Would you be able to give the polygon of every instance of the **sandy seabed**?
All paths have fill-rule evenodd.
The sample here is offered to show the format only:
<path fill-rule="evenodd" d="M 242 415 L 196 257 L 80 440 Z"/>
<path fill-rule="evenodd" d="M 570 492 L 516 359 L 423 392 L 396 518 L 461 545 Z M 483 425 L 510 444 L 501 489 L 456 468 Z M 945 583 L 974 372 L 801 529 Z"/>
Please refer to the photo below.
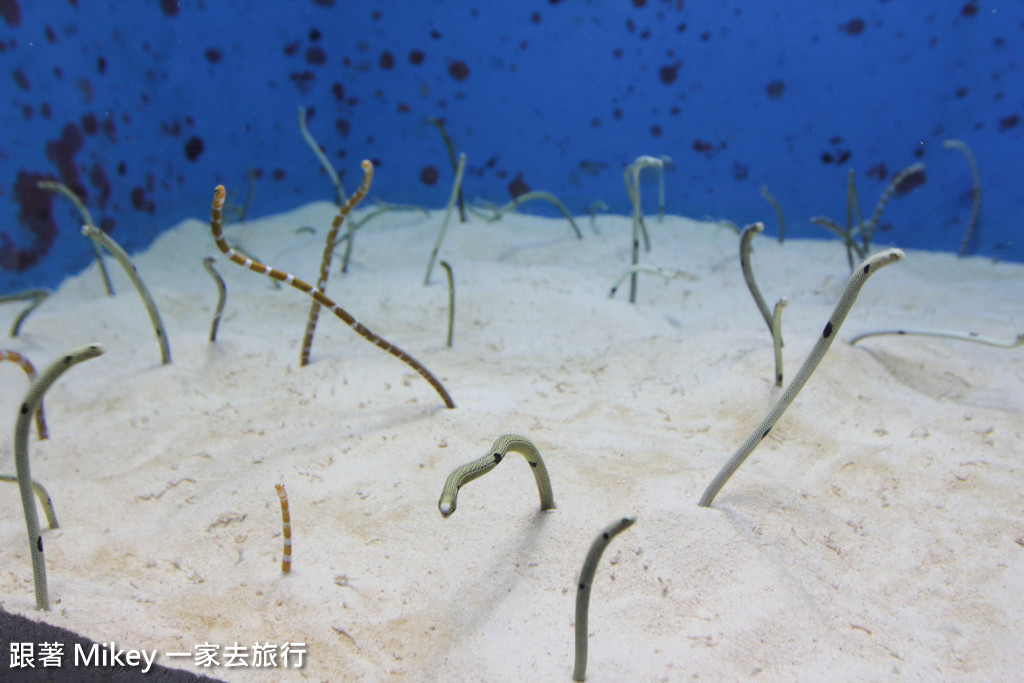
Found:
<path fill-rule="evenodd" d="M 299 349 L 310 299 L 231 263 L 216 251 L 206 221 L 186 220 L 134 259 L 164 317 L 174 361 L 165 367 L 139 297 L 112 259 L 116 298 L 105 297 L 95 266 L 67 280 L 4 345 L 25 354 L 40 368 L 67 350 L 96 340 L 106 354 L 68 371 L 45 397 L 51 439 L 30 438 L 32 475 L 48 487 L 63 526 L 44 535 L 52 612 L 35 611 L 30 560 L 17 487 L 0 485 L 1 608 L 127 648 L 159 650 L 157 661 L 231 681 L 310 680 L 569 681 L 572 673 L 576 577 L 593 536 L 618 516 L 636 514 L 637 523 L 613 541 L 599 566 L 591 600 L 588 681 L 767 680 L 1021 680 L 1024 667 L 1024 461 L 1024 351 L 930 338 L 883 337 L 847 344 L 855 332 L 894 327 L 970 330 L 1009 340 L 1024 330 L 1024 266 L 915 251 L 870 278 L 827 357 L 794 404 L 707 510 L 695 504 L 704 487 L 776 399 L 771 338 L 741 277 L 736 231 L 717 224 L 647 217 L 653 249 L 641 261 L 681 272 L 673 281 L 641 274 L 636 305 L 628 304 L 628 283 L 610 300 L 607 291 L 629 262 L 630 220 L 616 215 L 581 220 L 578 241 L 566 221 L 514 215 L 451 225 L 440 255 L 453 265 L 457 303 L 453 349 L 445 346 L 448 289 L 440 267 L 424 287 L 424 269 L 443 214 L 392 213 L 375 218 L 358 232 L 349 274 L 332 273 L 327 292 L 370 328 L 417 358 L 445 383 L 458 407 L 447 411 L 426 381 L 324 312 L 309 367 L 299 367 Z M 800 366 L 828 318 L 851 272 L 839 242 L 769 239 L 754 239 L 753 265 L 766 300 L 789 297 L 783 325 L 786 379 Z M 228 239 L 276 267 L 314 282 L 333 206 L 318 202 L 284 215 L 227 227 Z M 542 513 L 530 468 L 518 454 L 461 490 L 457 512 L 443 520 L 436 505 L 446 476 L 509 432 L 534 441 L 550 472 L 558 509 Z M 306 643 L 302 670 L 199 667 L 165 653 L 195 651 L 197 644 Z M 0 468 L 13 471 L 12 424 L 27 384 L 15 366 L 2 368 Z M 228 285 L 227 306 L 216 344 L 207 342 L 216 289 L 200 263 L 211 254 Z M 278 482 L 289 490 L 294 543 L 293 571 L 282 576 Z M 0 327 L 8 327 L 19 308 L 4 305 Z"/>

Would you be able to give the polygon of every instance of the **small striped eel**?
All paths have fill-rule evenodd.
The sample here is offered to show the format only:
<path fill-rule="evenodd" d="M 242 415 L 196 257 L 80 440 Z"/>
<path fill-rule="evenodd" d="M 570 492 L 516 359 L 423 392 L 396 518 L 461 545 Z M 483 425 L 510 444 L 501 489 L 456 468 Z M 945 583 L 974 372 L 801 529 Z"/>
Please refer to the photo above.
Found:
<path fill-rule="evenodd" d="M 227 191 L 223 185 L 218 185 L 215 189 L 214 196 L 211 206 L 211 231 L 218 249 L 233 262 L 252 271 L 263 274 L 278 282 L 283 282 L 308 295 L 321 305 L 329 309 L 359 335 L 408 365 L 429 383 L 441 397 L 446 407 L 452 409 L 455 405 L 445 388 L 428 370 L 413 357 L 394 345 L 375 334 L 319 290 L 292 275 L 255 261 L 251 258 L 242 256 L 225 241 L 222 231 L 222 213 Z"/>
<path fill-rule="evenodd" d="M 36 372 L 34 367 L 30 361 L 23 355 L 13 350 L 0 350 L 0 361 L 7 360 L 15 363 L 25 372 L 28 377 L 30 384 L 36 379 Z M 48 431 L 46 423 L 42 401 L 41 400 L 38 409 L 35 415 L 38 437 L 41 441 L 48 438 Z"/>
<path fill-rule="evenodd" d="M 70 367 L 100 355 L 104 352 L 98 344 L 92 344 L 69 352 L 51 363 L 32 384 L 21 405 L 15 427 L 14 445 L 16 470 L 26 523 L 33 569 L 36 604 L 37 609 L 48 610 L 49 606 L 42 539 L 39 531 L 31 478 L 28 448 L 28 434 L 31 417 L 38 408 L 47 389 Z"/>
<path fill-rule="evenodd" d="M 635 516 L 625 516 L 609 525 L 595 538 L 587 555 L 580 573 L 577 585 L 575 636 L 575 661 L 573 675 L 573 681 L 581 682 L 585 680 L 588 651 L 588 617 L 590 593 L 597 567 L 603 553 L 613 538 L 637 521 Z"/>
<path fill-rule="evenodd" d="M 854 303 L 863 285 L 873 272 L 904 258 L 904 252 L 899 249 L 888 249 L 866 259 L 852 274 L 832 314 L 814 346 L 790 383 L 782 393 L 768 414 L 740 446 L 707 486 L 698 503 L 701 507 L 709 507 L 723 486 L 759 444 L 764 439 L 804 386 L 827 352 Z"/>
<path fill-rule="evenodd" d="M 283 484 L 280 483 L 275 485 L 280 501 L 283 525 L 283 548 L 281 568 L 282 573 L 286 574 L 290 572 L 292 543 L 291 538 L 291 529 L 289 509 L 287 493 Z"/>
<path fill-rule="evenodd" d="M 541 511 L 555 508 L 552 490 L 549 478 L 544 462 L 534 444 L 523 436 L 508 434 L 500 437 L 494 442 L 488 454 L 456 469 L 449 475 L 444 485 L 438 505 L 442 516 L 447 518 L 455 511 L 459 489 L 466 483 L 482 476 L 496 467 L 508 452 L 518 452 L 524 456 L 532 469 L 537 485 L 541 503 Z"/>

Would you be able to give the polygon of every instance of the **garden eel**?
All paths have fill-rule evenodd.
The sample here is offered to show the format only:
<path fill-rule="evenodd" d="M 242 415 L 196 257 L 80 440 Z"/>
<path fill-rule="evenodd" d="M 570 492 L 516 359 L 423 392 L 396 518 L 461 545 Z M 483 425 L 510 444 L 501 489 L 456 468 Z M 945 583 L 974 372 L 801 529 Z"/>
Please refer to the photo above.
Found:
<path fill-rule="evenodd" d="M 964 256 L 969 246 L 972 235 L 977 224 L 980 211 L 981 191 L 981 182 L 977 164 L 975 158 L 968 145 L 961 140 L 953 139 L 943 141 L 943 148 L 960 150 L 965 157 L 969 165 L 972 179 L 972 210 L 969 222 L 958 251 L 958 256 Z"/>
<path fill-rule="evenodd" d="M 613 538 L 637 521 L 635 516 L 626 516 L 608 525 L 594 540 L 588 552 L 579 576 L 576 604 L 575 631 L 575 662 L 573 674 L 573 681 L 581 682 L 585 680 L 588 649 L 588 613 L 591 587 L 598 564 L 603 553 Z"/>
<path fill-rule="evenodd" d="M 292 546 L 290 517 L 287 493 L 283 484 L 277 483 L 275 487 L 280 500 L 283 528 L 283 546 L 281 570 L 284 574 L 290 573 L 291 563 L 291 554 Z"/>
<path fill-rule="evenodd" d="M 95 259 L 108 296 L 115 296 L 106 266 L 103 260 L 98 237 L 95 232 L 100 232 L 96 229 L 90 213 L 81 200 L 72 190 L 62 183 L 48 180 L 37 181 L 37 188 L 57 193 L 63 196 L 74 204 L 83 221 L 95 230 L 90 236 Z"/>
<path fill-rule="evenodd" d="M 92 344 L 72 351 L 52 362 L 32 384 L 21 405 L 15 427 L 14 446 L 17 477 L 24 510 L 33 569 L 36 604 L 37 609 L 45 610 L 49 608 L 42 540 L 39 531 L 31 478 L 28 448 L 28 435 L 32 416 L 38 408 L 47 389 L 70 367 L 100 355 L 104 352 L 98 344 Z"/>
<path fill-rule="evenodd" d="M 340 178 L 321 148 L 307 128 L 307 112 L 305 107 L 299 106 L 297 113 L 298 125 L 302 136 L 318 160 L 330 179 L 335 188 L 335 203 L 340 206 L 345 202 L 345 195 Z"/>
<path fill-rule="evenodd" d="M 775 365 L 776 376 L 775 377 L 775 385 L 780 388 L 783 383 L 783 361 L 782 352 L 781 325 L 782 311 L 788 304 L 788 298 L 782 297 L 776 302 L 773 313 L 772 329 Z"/>
<path fill-rule="evenodd" d="M 785 228 L 785 222 L 783 212 L 781 206 L 775 197 L 771 193 L 766 185 L 761 185 L 760 192 L 763 198 L 772 206 L 776 213 L 779 221 L 779 228 L 778 241 L 780 244 L 784 242 Z"/>
<path fill-rule="evenodd" d="M 500 463 L 509 451 L 520 453 L 525 457 L 533 472 L 538 488 L 541 504 L 541 510 L 549 510 L 555 508 L 549 477 L 544 463 L 534 444 L 524 437 L 512 434 L 500 436 L 494 443 L 488 454 L 456 469 L 449 475 L 444 485 L 438 506 L 443 517 L 447 518 L 455 511 L 459 489 L 465 484 L 489 472 Z"/>
<path fill-rule="evenodd" d="M 129 256 L 111 237 L 101 230 L 90 224 L 84 224 L 81 231 L 83 235 L 99 241 L 123 268 L 143 302 L 148 314 L 160 347 L 162 365 L 171 364 L 171 354 L 166 333 L 156 305 L 149 291 L 143 282 Z"/>
<path fill-rule="evenodd" d="M 36 372 L 34 367 L 28 358 L 17 352 L 12 350 L 0 350 L 0 361 L 7 360 L 15 363 L 25 372 L 29 380 L 30 385 L 36 378 Z M 39 407 L 36 413 L 35 418 L 39 440 L 46 440 L 48 437 L 48 431 L 45 418 L 43 405 L 41 401 Z"/>
<path fill-rule="evenodd" d="M 544 200 L 550 202 L 567 219 L 574 231 L 574 233 L 578 239 L 582 239 L 582 234 L 579 229 L 572 216 L 562 202 L 554 195 L 548 192 L 542 191 L 530 191 L 517 196 L 505 205 L 495 210 L 494 216 L 487 220 L 491 222 L 499 220 L 503 214 L 518 207 L 527 201 L 536 200 Z"/>
<path fill-rule="evenodd" d="M 336 237 L 342 224 L 351 211 L 365 196 L 369 190 L 373 176 L 373 164 L 368 160 L 362 160 L 361 169 L 363 173 L 362 182 L 355 192 L 343 203 L 333 220 L 330 228 L 327 232 L 316 289 L 325 293 L 329 274 L 329 270 L 335 246 Z M 304 333 L 300 356 L 300 367 L 308 364 L 313 340 L 321 306 L 315 299 L 311 304 Z M 348 243 L 347 248 L 351 246 L 353 233 L 349 229 L 347 233 Z"/>
<path fill-rule="evenodd" d="M 629 276 L 634 273 L 643 272 L 656 275 L 666 280 L 682 277 L 692 280 L 696 279 L 693 275 L 679 270 L 670 270 L 643 264 L 628 267 L 610 289 L 608 297 L 613 299 L 622 282 Z"/>
<path fill-rule="evenodd" d="M 1024 334 L 1018 334 L 1016 338 L 1011 340 L 996 339 L 991 337 L 983 336 L 975 332 L 964 332 L 922 329 L 893 329 L 870 331 L 856 335 L 848 342 L 852 345 L 866 338 L 885 335 L 904 335 L 925 336 L 974 342 L 1001 348 L 1013 348 L 1024 345 Z"/>
<path fill-rule="evenodd" d="M 650 156 L 644 155 L 637 158 L 634 163 L 626 168 L 626 173 L 632 175 L 632 187 L 629 183 L 628 174 L 626 183 L 629 196 L 632 203 L 633 229 L 632 258 L 631 265 L 636 266 L 639 262 L 639 236 L 642 231 L 645 242 L 645 251 L 650 251 L 650 245 L 646 229 L 643 222 L 639 181 L 640 172 L 645 167 L 663 167 L 664 161 Z M 630 303 L 636 303 L 637 273 L 633 271 L 630 281 Z"/>
<path fill-rule="evenodd" d="M 458 196 L 461 191 L 461 185 L 466 162 L 466 154 L 460 153 L 457 164 L 452 189 L 440 230 L 429 259 L 424 281 L 424 286 L 428 286 L 433 267 L 436 260 L 445 234 Z"/>
<path fill-rule="evenodd" d="M 755 235 L 764 231 L 764 225 L 760 222 L 755 222 L 744 227 L 741 236 L 739 251 L 741 268 L 748 288 L 770 332 L 774 335 L 773 316 L 769 311 L 755 280 L 750 263 L 750 243 Z M 784 346 L 780 335 L 779 344 Z"/>
<path fill-rule="evenodd" d="M 453 274 L 450 264 L 444 260 L 440 260 L 439 265 L 445 270 L 448 286 L 448 325 L 446 345 L 450 348 L 453 346 L 453 335 L 455 307 L 455 294 Z"/>
<path fill-rule="evenodd" d="M 210 342 L 215 342 L 218 329 L 225 305 L 226 299 L 226 286 L 223 279 L 213 267 L 214 257 L 205 257 L 202 262 L 204 267 L 214 280 L 218 291 L 218 298 L 213 318 L 211 324 L 209 339 Z"/>
<path fill-rule="evenodd" d="M 30 313 L 44 301 L 48 295 L 47 291 L 43 289 L 31 289 L 22 292 L 6 295 L 0 295 L 0 303 L 4 303 L 12 301 L 29 300 L 33 302 L 20 312 L 13 322 L 8 335 L 13 338 L 19 335 L 21 325 Z"/>
<path fill-rule="evenodd" d="M 830 347 L 856 299 L 863 285 L 871 274 L 881 268 L 904 258 L 904 252 L 899 249 L 888 249 L 866 259 L 852 274 L 829 320 L 808 356 L 768 414 L 741 445 L 708 485 L 698 502 L 701 507 L 709 507 L 723 486 L 770 431 L 806 383 Z"/>
<path fill-rule="evenodd" d="M 49 529 L 56 529 L 60 527 L 53 508 L 52 500 L 44 486 L 35 480 L 32 480 L 31 485 L 37 499 L 44 512 Z M 18 483 L 18 477 L 14 474 L 0 473 L 0 481 L 11 483 Z"/>
<path fill-rule="evenodd" d="M 323 306 L 329 309 L 355 332 L 378 347 L 407 364 L 429 383 L 441 397 L 446 407 L 452 409 L 455 405 L 445 388 L 427 369 L 414 358 L 396 346 L 375 334 L 319 290 L 294 276 L 240 255 L 226 243 L 222 231 L 222 212 L 226 194 L 224 185 L 217 185 L 211 205 L 211 231 L 218 249 L 233 262 L 252 271 L 266 275 L 277 282 L 283 282 L 308 295 Z"/>

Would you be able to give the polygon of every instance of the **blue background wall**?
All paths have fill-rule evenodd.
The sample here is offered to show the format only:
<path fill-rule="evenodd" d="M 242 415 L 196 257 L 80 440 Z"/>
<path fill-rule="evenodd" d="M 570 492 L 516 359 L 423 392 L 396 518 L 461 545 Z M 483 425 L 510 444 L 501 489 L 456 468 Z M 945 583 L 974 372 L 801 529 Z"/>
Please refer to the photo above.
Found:
<path fill-rule="evenodd" d="M 0 292 L 55 284 L 90 261 L 90 249 L 70 204 L 33 188 L 39 177 L 58 178 L 84 196 L 96 220 L 130 251 L 144 248 L 160 232 L 186 216 L 205 217 L 214 185 L 223 181 L 240 200 L 251 168 L 257 177 L 250 216 L 278 212 L 308 201 L 334 198 L 331 185 L 297 132 L 296 109 L 311 109 L 310 127 L 352 191 L 364 156 L 378 165 L 371 197 L 438 207 L 447 200 L 452 175 L 440 136 L 427 118 L 443 117 L 458 150 L 468 153 L 466 196 L 504 203 L 515 188 L 552 190 L 577 214 L 600 198 L 618 213 L 628 212 L 621 168 L 640 154 L 669 154 L 675 163 L 666 178 L 669 212 L 747 222 L 763 218 L 771 234 L 777 222 L 758 190 L 767 184 L 787 212 L 787 236 L 831 236 L 807 220 L 820 213 L 844 221 L 846 170 L 855 169 L 863 210 L 868 214 L 892 174 L 917 160 L 926 163 L 926 182 L 889 202 L 879 240 L 901 246 L 957 250 L 971 213 L 971 178 L 964 156 L 941 146 L 951 136 L 968 142 L 978 158 L 984 191 L 980 224 L 968 253 L 1024 261 L 1020 235 L 1024 193 L 1020 170 L 1024 142 L 1022 73 L 1024 1 L 830 0 L 661 0 L 472 2 L 468 0 L 278 0 L 252 3 L 239 0 L 0 0 L 0 78 L 6 82 L 0 116 Z"/>

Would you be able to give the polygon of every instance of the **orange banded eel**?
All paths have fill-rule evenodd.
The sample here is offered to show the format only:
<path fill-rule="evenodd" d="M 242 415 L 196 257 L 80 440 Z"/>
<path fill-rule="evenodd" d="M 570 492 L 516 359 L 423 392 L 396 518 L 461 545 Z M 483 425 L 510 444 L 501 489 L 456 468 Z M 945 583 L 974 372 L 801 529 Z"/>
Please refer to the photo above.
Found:
<path fill-rule="evenodd" d="M 316 287 L 321 292 L 325 292 L 337 235 L 344 220 L 356 205 L 364 198 L 368 191 L 373 178 L 373 164 L 368 160 L 363 160 L 361 166 L 363 173 L 362 183 L 353 195 L 348 198 L 340 208 L 338 214 L 334 219 L 326 237 L 319 276 Z M 321 306 L 315 299 L 311 305 L 302 345 L 300 363 L 300 367 L 308 364 L 314 334 Z"/>
<path fill-rule="evenodd" d="M 266 275 L 276 281 L 285 283 L 312 297 L 319 304 L 329 309 L 352 329 L 366 339 L 385 351 L 406 363 L 430 384 L 442 399 L 447 409 L 453 409 L 455 405 L 443 385 L 421 364 L 413 357 L 394 345 L 375 334 L 319 290 L 294 276 L 240 255 L 226 243 L 222 231 L 222 213 L 227 191 L 223 185 L 218 185 L 215 190 L 211 208 L 211 229 L 217 248 L 233 262 L 252 271 Z"/>
<path fill-rule="evenodd" d="M 291 566 L 291 528 L 289 511 L 287 494 L 283 484 L 276 484 L 276 489 L 280 500 L 283 524 L 283 549 L 281 569 L 283 573 L 289 573 Z"/>
<path fill-rule="evenodd" d="M 36 375 L 35 368 L 27 358 L 15 351 L 9 350 L 0 350 L 0 361 L 7 360 L 15 363 L 25 372 L 29 379 L 30 383 L 34 382 Z M 48 439 L 48 430 L 46 425 L 42 401 L 40 401 L 39 407 L 35 415 L 35 420 L 39 439 L 42 440 Z"/>

